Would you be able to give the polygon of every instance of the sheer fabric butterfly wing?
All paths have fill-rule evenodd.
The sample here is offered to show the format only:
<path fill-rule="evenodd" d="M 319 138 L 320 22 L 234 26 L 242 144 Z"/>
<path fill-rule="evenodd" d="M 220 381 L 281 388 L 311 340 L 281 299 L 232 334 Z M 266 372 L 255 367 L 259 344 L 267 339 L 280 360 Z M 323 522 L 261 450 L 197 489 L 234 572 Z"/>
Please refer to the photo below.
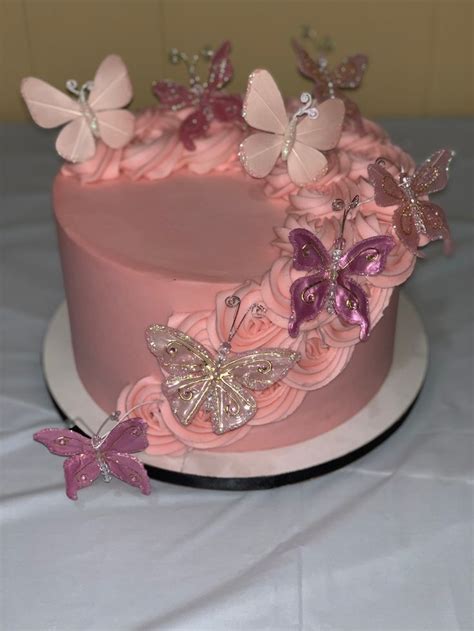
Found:
<path fill-rule="evenodd" d="M 284 136 L 288 122 L 287 116 L 282 96 L 272 76 L 265 70 L 256 70 L 251 74 L 243 108 L 243 116 L 247 123 L 259 131 L 247 137 L 241 144 L 239 155 L 244 168 L 255 177 L 264 177 L 269 174 L 277 161 L 282 149 Z"/>
<path fill-rule="evenodd" d="M 292 46 L 297 58 L 298 68 L 304 76 L 314 81 L 317 86 L 320 87 L 327 85 L 327 78 L 322 70 L 320 64 L 311 57 L 300 43 L 296 40 L 292 40 Z"/>
<path fill-rule="evenodd" d="M 76 500 L 78 490 L 89 486 L 101 475 L 100 467 L 95 453 L 92 449 L 91 453 L 79 454 L 71 457 L 66 460 L 63 465 L 64 469 L 67 496 L 72 500 Z"/>
<path fill-rule="evenodd" d="M 52 453 L 56 455 L 66 457 L 86 453 L 94 453 L 89 439 L 74 431 L 66 429 L 56 428 L 46 428 L 35 433 L 33 437 L 35 441 L 39 442 L 45 446 Z"/>
<path fill-rule="evenodd" d="M 202 345 L 177 329 L 161 325 L 153 325 L 146 330 L 146 338 L 149 349 L 156 357 L 161 368 L 168 376 L 162 387 L 163 393 L 169 401 L 172 410 L 182 425 L 188 425 L 204 403 L 210 387 L 215 360 Z"/>
<path fill-rule="evenodd" d="M 399 205 L 403 202 L 404 197 L 399 184 L 391 174 L 381 164 L 376 163 L 368 165 L 368 173 L 369 179 L 374 189 L 374 195 L 377 205 L 384 207 Z"/>
<path fill-rule="evenodd" d="M 366 55 L 361 54 L 357 54 L 345 58 L 331 73 L 331 79 L 336 87 L 344 89 L 354 89 L 358 88 L 361 82 L 368 64 L 368 59 Z"/>
<path fill-rule="evenodd" d="M 450 230 L 444 211 L 441 207 L 429 201 L 424 202 L 420 202 L 421 207 L 420 209 L 426 237 L 431 241 L 443 239 L 444 243 L 444 248 L 445 254 L 451 254 L 453 250 L 453 247 Z"/>
<path fill-rule="evenodd" d="M 106 145 L 114 149 L 122 147 L 130 141 L 133 136 L 135 125 L 135 118 L 133 114 L 123 109 L 132 100 L 133 92 L 127 68 L 121 58 L 117 55 L 109 55 L 102 62 L 97 70 L 89 97 L 89 104 L 95 113 L 99 124 L 100 137 Z"/>
<path fill-rule="evenodd" d="M 101 449 L 106 452 L 110 451 L 132 453 L 139 452 L 145 450 L 148 445 L 147 434 L 147 423 L 142 419 L 137 417 L 118 422 L 109 433 L 101 445 Z"/>
<path fill-rule="evenodd" d="M 429 194 L 443 190 L 448 185 L 449 171 L 449 167 L 454 154 L 450 149 L 443 149 L 434 153 L 416 169 L 412 181 L 412 187 L 415 193 L 419 195 Z"/>
<path fill-rule="evenodd" d="M 344 103 L 339 99 L 329 99 L 318 106 L 319 116 L 314 119 L 306 116 L 297 124 L 295 141 L 288 159 L 288 171 L 292 181 L 301 186 L 311 181 L 321 178 L 327 172 L 327 160 L 320 150 L 330 150 L 336 146 L 341 135 L 344 116 Z"/>
<path fill-rule="evenodd" d="M 110 452 L 105 454 L 105 460 L 109 468 L 111 474 L 118 479 L 130 485 L 139 489 L 143 494 L 147 495 L 151 493 L 151 485 L 144 465 L 135 457 L 127 453 Z"/>

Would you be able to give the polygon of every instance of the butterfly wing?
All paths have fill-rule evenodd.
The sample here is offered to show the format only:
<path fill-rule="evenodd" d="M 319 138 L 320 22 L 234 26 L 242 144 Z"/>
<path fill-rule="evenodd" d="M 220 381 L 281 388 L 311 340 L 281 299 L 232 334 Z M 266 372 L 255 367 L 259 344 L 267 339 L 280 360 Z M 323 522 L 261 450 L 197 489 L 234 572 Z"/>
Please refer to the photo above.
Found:
<path fill-rule="evenodd" d="M 356 325 L 360 326 L 360 331 L 359 336 L 361 341 L 366 340 L 369 334 L 370 329 L 369 308 L 368 299 L 362 287 L 352 279 L 340 273 L 338 278 L 335 297 L 335 311 L 339 318 L 348 325 Z"/>
<path fill-rule="evenodd" d="M 245 388 L 252 390 L 264 390 L 284 378 L 295 363 L 299 358 L 298 353 L 287 349 L 273 348 L 262 348 L 247 352 L 241 353 L 233 355 L 224 365 L 223 371 Z"/>
<path fill-rule="evenodd" d="M 228 377 L 222 377 L 212 389 L 208 408 L 209 407 L 213 429 L 216 434 L 222 434 L 240 427 L 250 420 L 256 414 L 257 406 L 255 400 L 251 392 L 242 387 L 239 383 Z"/>
<path fill-rule="evenodd" d="M 182 86 L 173 81 L 167 80 L 155 82 L 153 86 L 153 91 L 160 101 L 162 105 L 173 110 L 178 110 L 195 105 L 199 100 L 198 95 L 185 86 Z"/>
<path fill-rule="evenodd" d="M 326 157 L 318 150 L 296 141 L 293 146 L 287 161 L 288 173 L 291 180 L 298 186 L 302 187 L 311 182 L 317 181 L 325 175 L 328 169 Z"/>
<path fill-rule="evenodd" d="M 246 94 L 243 107 L 243 117 L 250 126 L 261 131 L 269 132 L 283 136 L 288 123 L 288 119 L 285 108 L 283 98 L 273 78 L 269 72 L 261 69 L 257 69 L 250 75 Z"/>
<path fill-rule="evenodd" d="M 316 271 L 322 274 L 326 270 L 330 263 L 331 259 L 329 254 L 325 247 L 318 237 L 309 230 L 302 228 L 298 228 L 290 231 L 289 236 L 289 240 L 294 249 L 293 256 L 293 265 L 297 270 L 304 271 Z"/>
<path fill-rule="evenodd" d="M 210 64 L 208 82 L 208 86 L 210 90 L 218 90 L 225 86 L 229 82 L 233 75 L 233 67 L 230 58 L 230 52 L 231 46 L 229 41 L 224 41 L 214 54 L 211 60 Z"/>
<path fill-rule="evenodd" d="M 214 118 L 220 121 L 225 122 L 237 119 L 241 116 L 242 108 L 242 100 L 240 95 L 217 95 L 213 97 L 211 101 Z"/>
<path fill-rule="evenodd" d="M 330 73 L 332 81 L 336 87 L 345 89 L 349 88 L 353 89 L 359 86 L 368 64 L 368 59 L 366 55 L 358 54 L 346 58 Z"/>
<path fill-rule="evenodd" d="M 320 271 L 316 273 L 297 279 L 292 284 L 290 288 L 291 312 L 288 327 L 289 335 L 294 338 L 298 336 L 300 331 L 300 327 L 302 323 L 313 320 L 319 315 L 326 303 L 328 295 L 330 283 Z"/>
<path fill-rule="evenodd" d="M 216 362 L 203 346 L 179 330 L 161 325 L 151 325 L 146 331 L 146 338 L 149 350 L 155 355 L 162 370 L 170 375 L 162 387 L 163 393 L 167 398 L 174 414 L 183 425 L 189 424 L 197 413 L 206 399 L 211 384 L 211 371 Z"/>
<path fill-rule="evenodd" d="M 44 128 L 53 128 L 64 124 L 77 118 L 82 118 L 81 110 L 77 101 L 40 79 L 32 77 L 24 78 L 21 84 L 21 94 L 35 123 Z"/>
<path fill-rule="evenodd" d="M 298 124 L 296 128 L 296 141 L 314 149 L 325 150 L 329 150 L 335 147 L 340 139 L 344 117 L 344 104 L 341 99 L 328 99 L 317 106 L 319 114 L 316 119 L 306 116 Z"/>
<path fill-rule="evenodd" d="M 408 203 L 404 203 L 394 211 L 392 220 L 395 233 L 399 239 L 409 251 L 422 258 L 424 256 L 418 252 L 419 235 L 413 214 L 415 209 Z M 418 210 L 420 207 L 418 204 L 417 206 Z"/>
<path fill-rule="evenodd" d="M 449 174 L 449 169 L 450 163 L 454 155 L 454 151 L 447 149 L 442 149 L 433 154 L 423 163 L 415 171 L 411 184 L 413 191 L 419 195 L 433 193 L 442 190 L 447 186 Z"/>
<path fill-rule="evenodd" d="M 393 238 L 389 236 L 374 236 L 360 241 L 350 248 L 341 258 L 339 262 L 340 269 L 345 273 L 366 276 L 373 276 L 382 273 L 385 268 L 387 262 L 387 258 L 395 243 Z"/>
<path fill-rule="evenodd" d="M 104 143 L 113 149 L 117 149 L 126 145 L 133 137 L 135 126 L 135 118 L 133 114 L 126 110 L 115 109 L 117 110 L 111 110 L 98 112 L 97 116 L 99 127 L 100 136 Z"/>
<path fill-rule="evenodd" d="M 191 112 L 182 122 L 179 129 L 179 138 L 185 148 L 191 151 L 195 150 L 195 146 L 194 139 L 203 136 L 209 127 L 209 120 L 202 108 L 196 110 Z"/>
<path fill-rule="evenodd" d="M 85 118 L 81 117 L 69 123 L 62 129 L 57 138 L 55 147 L 58 153 L 65 159 L 72 162 L 84 162 L 93 156 L 95 152 L 95 140 L 91 130 Z"/>
<path fill-rule="evenodd" d="M 35 441 L 39 442 L 46 446 L 50 452 L 56 455 L 67 457 L 84 453 L 93 453 L 93 449 L 89 438 L 83 436 L 77 432 L 71 430 L 58 428 L 46 428 L 35 433 L 33 437 Z"/>
<path fill-rule="evenodd" d="M 396 205 L 399 205 L 403 198 L 403 194 L 398 184 L 392 175 L 379 163 L 368 164 L 368 174 L 370 182 L 374 189 L 374 195 L 377 205 L 384 207 Z"/>
<path fill-rule="evenodd" d="M 106 454 L 105 459 L 112 475 L 122 481 L 130 485 L 139 489 L 143 494 L 148 495 L 151 493 L 151 487 L 147 472 L 143 464 L 135 457 L 127 453 L 113 453 Z"/>
<path fill-rule="evenodd" d="M 449 226 L 444 212 L 442 208 L 430 202 L 421 202 L 421 212 L 426 236 L 430 241 L 442 239 L 444 240 L 444 249 L 446 254 L 450 254 L 453 248 Z"/>
<path fill-rule="evenodd" d="M 113 451 L 118 452 L 134 453 L 145 450 L 148 445 L 147 434 L 147 423 L 142 419 L 137 417 L 125 420 L 120 422 L 111 430 L 101 446 L 101 450 L 105 452 Z"/>
<path fill-rule="evenodd" d="M 94 78 L 92 90 L 90 92 L 88 102 L 91 107 L 96 113 L 102 110 L 108 110 L 122 108 L 126 106 L 132 98 L 133 94 L 132 87 L 127 68 L 119 55 L 108 55 L 101 63 Z"/>
<path fill-rule="evenodd" d="M 299 42 L 293 39 L 291 43 L 294 51 L 297 57 L 297 62 L 298 68 L 303 75 L 317 83 L 326 84 L 327 80 L 318 62 L 313 59 Z"/>
<path fill-rule="evenodd" d="M 67 459 L 63 464 L 66 484 L 66 494 L 72 500 L 76 500 L 78 490 L 89 486 L 100 476 L 100 469 L 95 452 L 75 455 Z"/>
<path fill-rule="evenodd" d="M 239 151 L 239 157 L 243 167 L 252 177 L 263 178 L 269 174 L 275 165 L 281 152 L 283 144 L 283 136 L 264 132 L 257 132 L 249 136 L 241 143 Z"/>

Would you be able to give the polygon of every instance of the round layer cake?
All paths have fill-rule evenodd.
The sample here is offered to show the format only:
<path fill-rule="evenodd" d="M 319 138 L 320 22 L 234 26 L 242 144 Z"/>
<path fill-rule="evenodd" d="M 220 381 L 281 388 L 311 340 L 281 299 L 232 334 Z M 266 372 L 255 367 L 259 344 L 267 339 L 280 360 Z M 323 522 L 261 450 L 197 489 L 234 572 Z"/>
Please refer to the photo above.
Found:
<path fill-rule="evenodd" d="M 237 153 L 245 132 L 236 124 L 213 122 L 206 137 L 197 140 L 194 152 L 184 149 L 177 131 L 186 112 L 170 113 L 150 109 L 138 116 L 135 137 L 127 147 L 115 151 L 100 143 L 92 161 L 63 167 L 54 184 L 54 204 L 76 366 L 85 388 L 107 414 L 116 409 L 128 409 L 144 401 L 154 402 L 140 412 L 149 424 L 149 453 L 177 455 L 188 449 L 213 449 L 230 452 L 268 449 L 298 443 L 326 432 L 355 415 L 377 393 L 391 366 L 399 286 L 412 273 L 415 257 L 397 241 L 382 274 L 362 280 L 369 303 L 371 333 L 367 341 L 359 342 L 359 326 L 349 326 L 325 310 L 315 321 L 304 323 L 297 339 L 289 336 L 290 285 L 301 273 L 294 269 L 289 232 L 300 226 L 316 233 L 329 251 L 338 235 L 341 221 L 330 205 L 336 197 L 349 202 L 357 193 L 364 202 L 348 220 L 344 235 L 348 245 L 367 237 L 391 233 L 391 207 L 379 208 L 372 199 L 374 192 L 366 180 L 368 165 L 381 156 L 409 171 L 413 166 L 411 158 L 391 143 L 381 128 L 364 119 L 362 129 L 345 128 L 337 148 L 327 154 L 329 169 L 321 180 L 301 189 L 290 181 L 285 165 L 279 162 L 267 178 L 258 181 L 243 172 Z M 176 327 L 215 352 L 229 334 L 233 314 L 226 308 L 225 297 L 239 295 L 244 312 L 253 304 L 264 305 L 264 317 L 247 316 L 231 344 L 236 352 L 265 347 L 282 347 L 297 350 L 301 358 L 283 380 L 255 395 L 258 408 L 254 417 L 244 426 L 221 435 L 214 435 L 208 414 L 202 410 L 188 427 L 180 426 L 161 391 L 163 377 L 145 342 L 145 328 L 155 323 Z"/>

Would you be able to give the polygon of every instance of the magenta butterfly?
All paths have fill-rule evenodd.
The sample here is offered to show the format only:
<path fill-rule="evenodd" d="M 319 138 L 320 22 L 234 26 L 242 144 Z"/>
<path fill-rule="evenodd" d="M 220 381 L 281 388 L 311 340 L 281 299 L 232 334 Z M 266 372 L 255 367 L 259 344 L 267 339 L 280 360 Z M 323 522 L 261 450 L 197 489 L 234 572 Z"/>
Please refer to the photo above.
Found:
<path fill-rule="evenodd" d="M 199 56 L 195 54 L 190 61 L 184 53 L 175 52 L 175 59 L 185 61 L 190 77 L 190 87 L 186 87 L 169 80 L 158 81 L 153 85 L 153 90 L 163 106 L 174 111 L 190 107 L 196 108 L 182 121 L 179 131 L 179 137 L 184 146 L 189 150 L 195 150 L 194 140 L 205 135 L 213 119 L 224 122 L 241 119 L 242 99 L 239 95 L 228 95 L 219 92 L 233 77 L 233 69 L 230 59 L 230 42 L 225 41 L 211 57 L 207 82 L 202 83 L 196 72 L 196 66 Z"/>
<path fill-rule="evenodd" d="M 393 215 L 393 227 L 397 236 L 412 253 L 422 257 L 418 249 L 420 235 L 425 235 L 429 241 L 444 239 L 446 253 L 451 252 L 452 246 L 449 227 L 443 209 L 427 200 L 419 198 L 444 189 L 448 182 L 449 168 L 454 152 L 448 149 L 441 149 L 430 156 L 427 160 L 417 167 L 413 176 L 401 171 L 398 182 L 384 167 L 384 159 L 382 158 L 367 167 L 370 181 L 374 188 L 374 195 L 376 203 L 383 207 L 397 205 Z"/>
<path fill-rule="evenodd" d="M 288 328 L 290 336 L 297 337 L 302 323 L 316 318 L 325 307 L 330 314 L 335 314 L 346 324 L 360 326 L 360 339 L 364 340 L 368 337 L 370 330 L 369 308 L 367 295 L 361 286 L 351 276 L 373 276 L 382 273 L 386 266 L 387 258 L 395 243 L 391 236 L 376 236 L 361 240 L 344 253 L 345 242 L 342 235 L 347 212 L 359 203 L 356 196 L 345 213 L 342 224 L 341 235 L 335 242 L 331 252 L 328 251 L 318 237 L 309 230 L 301 228 L 292 230 L 288 236 L 294 250 L 293 263 L 295 269 L 311 273 L 294 281 L 290 287 L 291 305 L 291 314 Z"/>
<path fill-rule="evenodd" d="M 142 451 L 148 446 L 146 431 L 147 425 L 145 421 L 140 418 L 134 418 L 127 420 L 121 421 L 107 434 L 103 437 L 96 435 L 88 438 L 74 431 L 60 428 L 46 428 L 34 434 L 34 439 L 47 447 L 52 454 L 67 457 L 64 463 L 64 470 L 67 496 L 72 500 L 76 500 L 78 490 L 90 486 L 101 474 L 106 482 L 111 481 L 111 475 L 132 486 L 139 488 L 143 494 L 150 494 L 151 490 L 149 479 L 144 466 L 138 459 L 129 454 Z M 118 413 L 105 420 L 118 420 Z"/>
<path fill-rule="evenodd" d="M 356 103 L 347 97 L 343 91 L 347 89 L 354 89 L 359 87 L 368 64 L 368 58 L 362 54 L 356 54 L 345 59 L 337 66 L 333 70 L 329 70 L 327 60 L 324 56 L 319 56 L 316 61 L 311 57 L 302 45 L 294 39 L 292 45 L 297 57 L 299 71 L 314 82 L 314 95 L 318 103 L 330 98 L 340 98 L 345 104 L 345 121 L 353 120 L 358 128 L 362 129 L 362 119 L 360 111 Z"/>

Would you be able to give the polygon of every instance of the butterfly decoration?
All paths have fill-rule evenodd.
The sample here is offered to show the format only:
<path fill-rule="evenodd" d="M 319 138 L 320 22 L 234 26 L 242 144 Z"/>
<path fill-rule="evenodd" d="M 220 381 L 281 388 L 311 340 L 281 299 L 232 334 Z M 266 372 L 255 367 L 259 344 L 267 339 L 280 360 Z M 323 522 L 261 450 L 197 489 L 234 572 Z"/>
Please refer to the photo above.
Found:
<path fill-rule="evenodd" d="M 249 421 L 257 412 L 257 404 L 251 391 L 263 390 L 284 378 L 295 362 L 299 360 L 299 355 L 291 350 L 275 348 L 261 348 L 247 352 L 237 353 L 232 352 L 231 341 L 249 311 L 252 310 L 256 317 L 261 317 L 262 305 L 252 305 L 235 328 L 235 324 L 241 300 L 236 296 L 231 296 L 226 299 L 226 305 L 236 310 L 228 340 L 221 345 L 216 356 L 195 340 L 181 331 L 170 327 L 156 324 L 149 327 L 146 332 L 147 345 L 167 377 L 162 387 L 163 393 L 169 402 L 173 413 L 181 424 L 185 426 L 190 424 L 201 409 L 210 413 L 214 433 L 219 434 L 236 429 Z"/>
<path fill-rule="evenodd" d="M 368 166 L 368 173 L 369 179 L 374 188 L 374 194 L 375 202 L 381 207 L 398 206 L 393 214 L 393 228 L 400 241 L 414 254 L 420 257 L 424 256 L 418 249 L 421 234 L 430 241 L 444 239 L 445 254 L 451 253 L 452 247 L 449 227 L 443 209 L 430 201 L 421 197 L 444 189 L 448 183 L 449 167 L 455 152 L 448 149 L 441 149 L 432 154 L 427 160 L 417 167 L 412 175 L 401 171 L 397 181 L 385 167 L 385 158 L 379 158 L 375 163 Z"/>
<path fill-rule="evenodd" d="M 132 88 L 127 69 L 121 58 L 116 55 L 109 55 L 100 64 L 93 81 L 88 81 L 81 86 L 74 80 L 66 81 L 66 87 L 73 97 L 64 93 L 40 79 L 33 77 L 24 78 L 21 85 L 21 94 L 34 121 L 41 127 L 49 129 L 64 125 L 56 140 L 56 149 L 59 155 L 70 162 L 83 162 L 94 156 L 96 148 L 96 140 L 100 139 L 109 147 L 117 149 L 127 144 L 133 137 L 135 125 L 135 118 L 133 114 L 123 109 L 130 101 L 133 95 Z"/>
<path fill-rule="evenodd" d="M 290 288 L 291 306 L 291 314 L 288 328 L 290 336 L 297 338 L 302 322 L 314 320 L 325 307 L 330 315 L 335 314 L 344 324 L 360 326 L 360 341 L 366 340 L 370 332 L 370 323 L 368 298 L 363 288 L 354 280 L 353 276 L 368 277 L 378 275 L 384 271 L 388 255 L 396 243 L 391 236 L 375 236 L 359 241 L 346 251 L 343 235 L 345 221 L 350 211 L 358 206 L 360 201 L 357 195 L 345 210 L 343 200 L 334 200 L 333 209 L 337 211 L 344 209 L 340 235 L 335 241 L 331 251 L 327 250 L 319 238 L 309 230 L 301 228 L 293 229 L 289 234 L 289 239 L 293 247 L 293 265 L 295 269 L 310 273 L 293 282 Z"/>
<path fill-rule="evenodd" d="M 190 59 L 186 54 L 173 49 L 171 53 L 171 61 L 175 63 L 184 62 L 188 70 L 190 87 L 183 86 L 169 80 L 164 80 L 154 83 L 153 90 L 163 107 L 176 111 L 191 107 L 195 109 L 182 121 L 179 130 L 179 138 L 187 150 L 195 150 L 194 140 L 205 135 L 213 119 L 223 122 L 237 121 L 241 118 L 242 100 L 240 95 L 229 95 L 221 92 L 231 79 L 233 75 L 233 68 L 230 58 L 231 42 L 225 41 L 213 54 L 206 50 L 200 56 L 210 59 L 209 71 L 207 80 L 203 83 L 195 70 L 199 59 L 199 54 L 195 54 Z"/>
<path fill-rule="evenodd" d="M 241 143 L 239 157 L 244 168 L 252 177 L 263 178 L 269 174 L 279 158 L 287 163 L 289 177 L 294 183 L 301 186 L 321 178 L 327 171 L 327 159 L 321 151 L 332 149 L 336 146 L 341 134 L 344 111 L 344 105 L 340 99 L 330 99 L 314 107 L 310 93 L 303 93 L 300 98 L 302 105 L 289 120 L 283 98 L 271 74 L 267 70 L 257 69 L 250 75 L 243 110 L 243 116 L 247 123 L 258 131 L 250 135 Z"/>
<path fill-rule="evenodd" d="M 147 424 L 142 418 L 131 418 L 127 420 L 120 420 L 120 412 L 116 412 L 105 420 L 98 432 L 89 438 L 69 429 L 53 428 L 46 428 L 34 434 L 34 439 L 47 447 L 52 454 L 67 457 L 64 463 L 66 494 L 71 499 L 76 501 L 78 490 L 90 486 L 101 474 L 105 482 L 111 482 L 111 475 L 140 490 L 143 494 L 150 494 L 151 490 L 149 479 L 144 466 L 132 453 L 143 451 L 148 445 L 146 432 Z M 117 422 L 113 429 L 104 436 L 100 436 L 101 429 L 110 421 Z"/>
<path fill-rule="evenodd" d="M 345 122 L 353 120 L 359 130 L 363 129 L 361 113 L 356 103 L 345 95 L 344 90 L 358 88 L 361 82 L 368 64 L 368 57 L 362 54 L 357 54 L 346 58 L 332 70 L 329 69 L 327 58 L 323 54 L 314 59 L 297 40 L 292 40 L 292 46 L 296 54 L 300 72 L 315 83 L 313 94 L 318 102 L 331 98 L 340 98 L 345 104 Z"/>

